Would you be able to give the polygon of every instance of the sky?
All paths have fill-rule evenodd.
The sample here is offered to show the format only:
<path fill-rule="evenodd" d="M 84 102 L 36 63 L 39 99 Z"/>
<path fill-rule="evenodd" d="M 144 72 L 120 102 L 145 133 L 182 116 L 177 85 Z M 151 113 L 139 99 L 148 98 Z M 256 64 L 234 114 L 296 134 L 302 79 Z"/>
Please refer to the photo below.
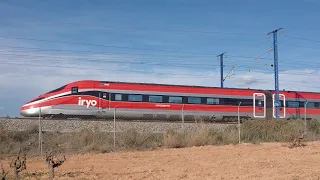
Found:
<path fill-rule="evenodd" d="M 279 82 L 280 89 L 319 92 L 320 84 L 320 62 L 318 58 L 320 54 L 320 26 L 318 22 L 320 1 L 312 0 L 277 1 L 273 0 L 265 1 L 244 0 L 240 1 L 171 0 L 153 1 L 141 0 L 131 1 L 127 0 L 119 1 L 98 0 L 94 1 L 83 0 L 71 1 L 42 1 L 38 0 L 24 1 L 15 1 L 1 0 L 0 5 L 0 109 L 0 116 L 7 115 L 12 117 L 19 116 L 19 108 L 26 102 L 42 94 L 68 83 L 79 80 L 94 80 L 163 83 L 189 85 L 220 86 L 220 64 L 217 55 L 225 52 L 224 61 L 224 76 L 226 76 L 223 87 L 274 89 L 273 49 L 273 35 L 267 36 L 269 32 L 282 27 L 284 32 L 278 32 Z"/>

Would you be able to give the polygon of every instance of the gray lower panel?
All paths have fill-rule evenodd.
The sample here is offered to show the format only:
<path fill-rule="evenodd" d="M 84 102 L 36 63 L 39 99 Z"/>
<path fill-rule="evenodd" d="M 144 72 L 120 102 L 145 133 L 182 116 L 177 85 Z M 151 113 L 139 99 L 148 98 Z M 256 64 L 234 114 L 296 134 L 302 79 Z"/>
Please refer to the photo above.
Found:
<path fill-rule="evenodd" d="M 217 119 L 215 120 L 221 119 L 225 116 L 230 116 L 237 117 L 238 113 L 213 112 L 201 111 L 193 111 L 171 110 L 145 110 L 135 109 L 137 110 L 129 109 L 124 109 L 120 108 L 115 110 L 113 109 L 100 109 L 93 107 L 88 108 L 83 106 L 73 105 L 61 105 L 52 107 L 51 114 L 78 115 L 87 115 L 96 116 L 100 118 L 113 118 L 115 112 L 117 118 L 128 119 L 160 119 L 158 120 L 165 119 L 182 119 L 182 115 L 184 115 L 184 120 L 188 120 L 192 119 L 193 120 L 201 118 L 204 119 Z M 253 114 L 243 113 L 240 112 L 240 116 L 252 117 Z M 258 115 L 263 115 L 262 113 Z"/>

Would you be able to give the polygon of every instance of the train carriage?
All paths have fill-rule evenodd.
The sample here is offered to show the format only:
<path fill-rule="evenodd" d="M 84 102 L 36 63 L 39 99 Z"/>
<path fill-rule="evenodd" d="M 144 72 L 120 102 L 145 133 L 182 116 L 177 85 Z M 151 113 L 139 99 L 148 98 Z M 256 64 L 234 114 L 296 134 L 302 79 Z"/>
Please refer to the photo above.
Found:
<path fill-rule="evenodd" d="M 210 87 L 161 84 L 120 82 L 106 81 L 85 80 L 70 83 L 42 95 L 23 105 L 20 112 L 22 116 L 29 117 L 38 117 L 40 112 L 42 117 L 49 118 L 54 118 L 58 117 L 67 118 L 71 117 L 88 118 L 88 116 L 96 118 L 113 118 L 114 108 L 118 118 L 128 119 L 169 120 L 181 120 L 182 118 L 187 121 L 199 117 L 205 120 L 212 121 L 235 121 L 238 117 L 238 108 L 240 104 L 239 116 L 243 119 L 270 119 L 275 118 L 274 97 L 274 91 L 270 90 Z M 308 119 L 320 117 L 320 93 L 310 92 L 280 91 L 280 118 L 287 119 L 303 118 L 305 113 L 305 104 Z"/>

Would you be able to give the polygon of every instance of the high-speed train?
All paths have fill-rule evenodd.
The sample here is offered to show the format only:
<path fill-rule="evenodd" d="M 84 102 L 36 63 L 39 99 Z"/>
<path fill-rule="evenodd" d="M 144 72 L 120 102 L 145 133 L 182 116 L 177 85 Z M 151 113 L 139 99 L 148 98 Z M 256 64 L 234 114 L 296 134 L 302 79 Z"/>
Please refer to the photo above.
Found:
<path fill-rule="evenodd" d="M 237 120 L 238 116 L 238 105 L 239 107 L 239 114 L 242 119 L 271 119 L 275 118 L 275 113 L 274 100 L 275 94 L 273 90 L 209 87 L 161 84 L 120 82 L 88 80 L 83 80 L 70 83 L 42 95 L 28 102 L 22 106 L 20 112 L 22 116 L 29 117 L 39 117 L 39 111 L 42 118 L 86 118 L 90 117 L 97 118 L 113 118 L 115 110 L 117 118 L 129 119 L 170 120 L 186 120 L 200 117 L 202 120 L 219 121 L 217 120 L 230 121 Z M 320 118 L 320 93 L 310 92 L 280 91 L 280 118 L 291 119 L 304 118 L 306 105 L 307 119 Z"/>

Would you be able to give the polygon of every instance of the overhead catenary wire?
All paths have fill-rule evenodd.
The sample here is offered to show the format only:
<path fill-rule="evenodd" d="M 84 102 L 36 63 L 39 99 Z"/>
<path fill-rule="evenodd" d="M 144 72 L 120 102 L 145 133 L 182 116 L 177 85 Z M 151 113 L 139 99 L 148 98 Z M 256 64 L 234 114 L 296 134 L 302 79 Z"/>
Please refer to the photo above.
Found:
<path fill-rule="evenodd" d="M 68 50 L 54 49 L 50 49 L 34 48 L 18 46 L 19 47 L 13 46 L 0 46 L 1 47 L 18 48 L 32 49 L 36 50 L 53 51 L 58 51 L 75 52 L 97 52 L 95 51 L 90 51 L 72 50 Z M 241 58 L 245 58 L 250 59 L 257 58 L 253 56 L 248 56 L 232 55 L 228 55 L 231 57 L 230 59 L 233 57 Z M 115 53 L 111 55 L 118 54 L 126 54 L 133 55 L 133 53 Z M 158 56 L 159 54 L 139 54 L 140 55 L 147 55 Z M 270 60 L 272 59 L 260 57 L 259 59 L 264 60 Z M 168 56 L 167 58 L 172 58 L 176 55 L 166 55 Z M 299 61 L 290 60 L 290 62 L 297 62 L 295 64 L 299 63 Z M 180 57 L 194 57 L 189 55 L 190 56 L 185 55 Z M 292 68 L 294 64 L 289 64 L 289 65 L 286 66 L 292 66 Z M 165 56 L 165 54 L 161 54 L 159 55 L 164 56 Z M 208 58 L 211 58 L 213 56 L 208 56 Z M 316 63 L 314 61 L 313 65 L 318 63 Z M 284 62 L 289 62 L 287 61 L 281 61 Z M 243 61 L 244 60 L 240 61 L 243 62 Z M 176 56 L 179 57 L 181 56 Z M 198 56 L 193 56 L 196 57 Z M 141 58 L 143 57 L 138 57 Z M 230 57 L 225 57 L 228 58 Z M 4 51 L 6 51 L 5 49 Z"/>
<path fill-rule="evenodd" d="M 61 24 L 73 25 L 82 26 L 89 27 L 87 26 L 96 27 L 112 28 L 131 29 L 142 30 L 159 31 L 178 32 L 191 32 L 195 33 L 212 34 L 232 34 L 241 35 L 260 36 L 260 35 L 264 36 L 266 34 L 260 33 L 252 33 L 236 32 L 232 32 L 214 31 L 194 30 L 195 29 L 192 30 L 184 28 L 182 29 L 155 28 L 141 27 L 124 26 L 114 25 L 104 25 L 98 24 L 78 23 L 73 22 L 53 21 L 42 21 L 42 22 L 30 20 L 24 20 L 24 22 L 30 22 L 36 24 L 56 24 L 63 25 Z"/>
<path fill-rule="evenodd" d="M 54 56 L 37 55 L 23 54 L 10 54 L 0 53 L 0 55 L 5 56 L 11 55 L 21 57 L 43 57 L 57 59 L 60 61 L 70 62 L 77 61 L 77 62 L 82 60 L 88 62 L 95 62 L 114 63 L 137 64 L 142 65 L 164 66 L 171 67 L 189 68 L 193 69 L 197 68 L 208 69 L 213 69 L 207 66 L 210 66 L 217 67 L 220 65 L 216 65 L 198 66 L 189 64 L 179 65 L 169 64 L 159 63 L 139 62 L 126 61 L 122 61 L 116 60 L 118 61 L 112 60 L 95 59 L 83 58 L 73 58 Z M 279 74 L 290 74 L 295 75 L 293 74 L 300 75 L 318 75 L 320 74 L 312 73 L 295 73 L 291 72 L 291 73 L 282 72 Z M 253 66 L 237 65 L 223 65 L 226 67 L 233 67 L 250 68 L 248 69 L 254 68 Z M 11 59 L 10 61 L 2 61 L 2 63 L 17 65 L 19 65 L 14 63 L 23 62 L 30 62 L 29 60 L 14 62 L 13 63 Z M 256 67 L 255 69 L 256 72 L 262 72 L 264 71 L 259 71 Z M 75 66 L 70 66 L 73 68 L 78 68 Z M 59 67 L 65 67 L 60 65 Z M 101 69 L 104 70 L 108 70 L 106 69 Z M 42 66 L 46 66 L 45 64 Z"/>
<path fill-rule="evenodd" d="M 307 46 L 299 45 L 287 43 L 277 43 L 280 44 L 292 46 L 304 48 L 316 50 L 320 50 L 320 46 L 319 48 L 315 47 L 311 47 Z"/>
<path fill-rule="evenodd" d="M 98 44 L 85 43 L 75 42 L 61 41 L 51 40 L 41 39 L 31 38 L 17 37 L 11 36 L 0 36 L 0 38 L 4 38 L 22 40 L 34 41 L 45 42 L 56 43 L 69 44 L 80 45 L 89 46 L 106 47 L 113 48 L 128 49 L 132 49 L 150 51 L 168 52 L 174 52 L 178 53 L 191 54 L 209 55 L 210 54 L 191 52 L 182 51 L 172 50 L 162 49 L 144 48 L 140 48 L 125 46 L 118 46 L 114 45 Z"/>
<path fill-rule="evenodd" d="M 254 33 L 234 32 L 214 31 L 194 30 L 189 30 L 185 28 L 183 29 L 174 29 L 156 28 L 140 27 L 124 26 L 112 25 L 108 25 L 81 23 L 70 22 L 56 21 L 42 21 L 42 22 L 30 20 L 25 20 L 25 22 L 31 22 L 37 24 L 59 24 L 59 25 L 63 24 L 72 25 L 82 26 L 89 27 L 87 26 L 98 27 L 113 28 L 130 29 L 145 30 L 156 31 L 160 31 L 179 32 L 191 32 L 209 34 L 233 34 L 240 35 L 259 36 L 265 36 L 265 33 Z M 288 38 L 301 40 L 313 42 L 320 42 L 320 40 L 312 40 L 310 39 L 286 35 L 285 38 Z"/>
<path fill-rule="evenodd" d="M 92 77 L 101 77 L 101 74 L 93 74 L 83 75 L 79 74 L 61 73 L 46 73 L 35 72 L 31 73 L 15 73 L 13 77 L 25 77 L 25 75 L 32 76 L 48 76 L 52 77 L 57 76 L 64 76 L 62 77 L 68 76 L 81 77 L 85 76 Z M 203 79 L 210 78 L 211 80 L 212 76 L 170 76 L 158 76 L 157 74 L 157 78 L 167 78 L 165 79 L 172 78 L 178 78 L 197 79 L 201 78 Z M 288 85 L 290 85 L 290 83 L 296 83 L 303 83 L 303 86 L 306 87 L 316 88 L 320 88 L 320 86 L 316 86 L 312 85 L 312 86 L 309 84 L 320 84 L 317 82 L 308 82 L 307 86 L 305 83 L 307 82 L 300 80 L 302 81 L 284 80 L 280 80 L 280 82 L 284 82 Z M 140 77 L 142 78 L 147 76 L 140 75 L 142 76 L 132 75 L 107 75 L 110 77 L 131 77 L 129 78 L 136 77 Z M 270 83 L 271 81 L 264 79 L 263 79 L 256 78 L 252 80 L 259 81 L 255 84 L 261 84 Z M 17 76 L 17 75 L 21 75 L 22 76 Z"/>
<path fill-rule="evenodd" d="M 219 35 L 223 34 L 234 35 L 244 35 L 259 36 L 264 34 L 253 33 L 235 32 L 215 31 L 192 30 L 182 29 L 166 29 L 148 28 L 124 27 L 124 29 L 126 28 L 142 30 L 161 31 L 170 32 L 167 38 L 172 38 L 172 34 L 175 38 L 182 39 L 193 39 L 191 40 L 198 39 L 202 39 L 206 40 L 209 39 L 213 39 L 227 41 L 234 41 L 244 43 L 255 43 L 254 47 L 256 47 L 260 45 L 263 46 L 263 44 L 256 44 L 257 41 L 247 39 L 247 38 L 243 39 L 223 38 L 221 36 L 215 37 L 217 36 L 208 36 L 211 35 Z M 125 32 L 121 32 L 121 36 L 129 37 L 130 36 L 133 38 L 137 37 L 142 38 L 140 37 L 144 34 L 138 33 L 134 33 L 134 31 L 123 31 Z M 118 31 L 107 31 L 110 30 L 110 27 L 119 27 L 121 28 L 123 26 L 106 25 L 106 34 L 110 35 L 112 33 L 116 34 L 120 32 Z M 198 33 L 196 36 L 185 36 L 184 37 L 182 33 L 180 33 L 175 34 L 171 32 L 181 32 Z M 51 22 L 34 22 L 40 24 L 50 23 Z M 25 24 L 18 24 L 22 27 L 20 28 L 26 27 Z M 62 23 L 58 25 L 66 24 L 70 25 L 73 23 Z M 86 25 L 87 24 L 82 24 L 86 27 L 90 26 L 90 24 Z M 199 36 L 199 33 L 200 33 L 201 36 Z M 100 26 L 102 25 L 97 25 Z"/>
<path fill-rule="evenodd" d="M 72 25 L 83 26 L 87 27 L 89 26 L 110 28 L 110 27 L 114 28 L 118 27 L 119 28 L 125 28 L 143 30 L 159 31 L 178 32 L 192 32 L 208 34 L 228 34 L 241 35 L 245 35 L 264 36 L 264 34 L 262 33 L 253 33 L 233 32 L 213 31 L 194 30 L 180 29 L 172 29 L 156 28 L 136 27 L 125 26 L 109 25 L 86 24 L 81 23 L 69 22 L 64 22 L 46 21 L 40 22 L 29 20 L 28 22 L 34 23 L 37 24 L 59 24 L 59 25 L 63 24 Z M 285 35 L 284 38 L 302 40 L 312 42 L 320 42 L 319 40 L 314 40 L 303 38 Z M 283 43 L 277 43 L 280 44 L 285 44 L 293 46 L 306 48 L 315 49 L 320 49 L 320 48 L 309 47 L 305 46 L 291 44 Z M 241 39 L 242 40 L 234 39 L 226 39 L 224 37 L 222 40 L 244 41 L 248 41 L 249 40 L 245 40 Z M 202 37 L 207 39 L 209 37 Z"/>
<path fill-rule="evenodd" d="M 89 27 L 96 27 L 113 28 L 130 29 L 143 30 L 156 31 L 177 32 L 190 32 L 194 33 L 213 34 L 221 34 L 238 35 L 259 36 L 265 36 L 265 34 L 263 33 L 257 33 L 237 32 L 216 31 L 208 31 L 196 29 L 189 29 L 185 28 L 181 29 L 156 28 L 131 26 L 125 26 L 113 25 L 107 24 L 109 25 L 94 24 L 70 22 L 62 21 L 42 21 L 40 22 L 33 19 L 28 19 L 30 20 L 24 20 L 24 23 L 43 24 L 54 24 L 63 25 L 63 24 L 67 25 L 71 25 Z M 289 39 L 294 39 L 306 41 L 319 43 L 320 41 L 320 40 L 316 40 L 298 37 L 287 35 L 283 37 Z M 206 38 L 208 37 L 203 37 Z M 245 40 L 240 40 L 243 41 Z"/>
<path fill-rule="evenodd" d="M 86 76 L 101 76 L 101 74 L 82 74 L 62 73 L 52 73 L 34 72 L 17 72 L 19 73 L 14 73 L 14 75 L 20 74 L 23 75 L 27 75 L 34 76 L 38 75 L 45 76 L 77 76 L 81 77 Z M 191 78 L 189 79 L 196 78 L 202 78 L 204 79 L 209 78 L 213 78 L 210 76 L 217 76 L 213 74 L 211 75 L 194 75 L 174 74 L 173 73 L 169 74 L 163 73 L 159 74 L 154 72 L 150 73 L 158 76 L 155 77 L 172 78 Z M 293 80 L 282 80 L 280 81 L 287 82 L 303 83 L 314 84 L 320 84 L 317 82 L 307 82 L 304 80 L 297 81 Z M 114 77 L 147 77 L 144 75 L 139 76 L 137 75 L 118 75 L 120 74 L 114 75 L 110 74 L 107 76 Z M 270 81 L 266 79 L 258 78 L 255 77 L 251 80 L 256 80 L 260 82 L 270 83 Z M 12 72 L 7 72 L 9 73 L 1 73 L 4 74 L 9 74 Z M 130 72 L 136 72 L 134 71 L 127 71 Z M 165 76 L 160 76 L 162 75 L 167 75 Z M 273 78 L 271 77 L 270 77 L 271 79 Z M 113 70 L 116 71 L 118 70 Z"/>
<path fill-rule="evenodd" d="M 169 72 L 156 72 L 144 71 L 132 70 L 116 69 L 100 68 L 81 67 L 73 66 L 49 65 L 41 64 L 23 63 L 5 62 L 0 62 L 0 64 L 10 64 L 20 66 L 31 66 L 46 67 L 63 68 L 67 68 L 78 69 L 97 70 L 101 70 L 116 71 L 129 72 L 133 72 L 146 74 L 146 73 L 163 74 L 182 75 L 189 75 L 187 74 L 177 74 Z M 206 75 L 205 73 L 204 75 Z"/>
<path fill-rule="evenodd" d="M 197 66 L 194 64 L 186 64 L 182 65 L 174 64 L 154 63 L 148 62 L 130 61 L 123 59 L 111 58 L 114 60 L 109 60 L 99 59 L 100 57 L 93 58 L 95 57 L 87 58 L 81 58 L 67 57 L 53 56 L 41 55 L 21 54 L 10 54 L 0 53 L 0 55 L 5 56 L 27 57 L 37 57 L 50 58 L 45 60 L 39 60 L 42 61 L 47 61 L 52 58 L 53 60 L 60 59 L 57 61 L 70 62 L 77 61 L 77 62 L 81 61 L 90 62 L 111 63 L 122 63 L 129 64 L 148 65 L 161 66 L 176 67 L 195 68 L 200 68 L 209 69 L 213 69 L 206 66 Z M 29 60 L 25 60 L 23 61 L 18 61 L 21 62 L 30 62 Z M 32 61 L 38 61 L 34 59 L 33 59 Z M 210 65 L 213 66 L 219 66 L 217 65 Z M 12 60 L 9 60 L 9 62 L 12 62 Z M 1 61 L 4 62 L 6 61 Z"/>
<path fill-rule="evenodd" d="M 0 38 L 15 39 L 20 40 L 24 40 L 42 42 L 54 43 L 69 44 L 80 45 L 87 46 L 106 47 L 110 48 L 125 49 L 131 49 L 149 51 L 168 52 L 180 53 L 187 54 L 203 55 L 214 56 L 214 54 L 200 53 L 195 52 L 191 52 L 175 50 L 162 49 L 146 48 L 141 48 L 125 46 L 119 46 L 113 45 L 99 44 L 87 43 L 75 42 L 61 41 L 44 39 L 30 38 L 23 37 L 7 36 L 0 36 Z"/>
<path fill-rule="evenodd" d="M 42 57 L 47 59 L 32 59 L 32 61 L 46 61 L 52 59 L 56 60 L 57 58 L 61 62 L 82 61 L 86 62 L 117 63 L 136 64 L 145 65 L 160 66 L 177 67 L 196 68 L 211 69 L 210 67 L 220 66 L 219 65 L 207 63 L 201 63 L 193 62 L 187 63 L 186 59 L 171 59 L 165 62 L 165 59 L 161 59 L 161 63 L 152 63 L 155 61 L 149 61 L 151 59 L 138 57 L 129 59 L 125 57 L 119 57 L 111 55 L 110 57 L 96 56 L 92 55 L 92 56 L 88 55 L 87 57 L 82 57 L 79 55 L 72 57 L 74 55 L 68 55 L 54 56 L 50 55 L 28 54 L 20 54 L 22 53 L 17 54 L 16 51 L 0 51 L 0 55 L 4 57 Z M 263 64 L 266 65 L 271 66 L 271 62 L 264 61 L 260 61 L 252 62 L 252 60 L 241 60 L 241 65 L 227 64 L 230 63 L 239 63 L 239 58 L 225 58 L 229 60 L 225 66 L 230 67 L 236 66 L 237 67 L 242 67 L 250 69 L 255 69 L 259 67 Z M 296 67 L 298 68 L 306 64 L 301 62 L 295 61 L 283 61 L 279 64 L 286 64 L 286 67 Z M 315 65 L 320 65 L 320 63 L 312 62 L 313 69 L 320 69 L 315 67 Z M 252 63 L 257 63 L 261 63 L 260 65 L 252 66 Z M 30 61 L 27 59 L 23 60 L 19 60 L 19 62 L 24 61 Z M 158 60 L 158 58 L 153 58 L 153 60 Z M 202 59 L 202 61 L 207 59 L 200 58 Z M 6 52 L 8 53 L 1 53 Z M 293 62 L 295 63 L 288 63 Z M 13 60 L 8 60 L 11 61 Z"/>
<path fill-rule="evenodd" d="M 80 52 L 97 53 L 101 53 L 101 55 L 109 55 L 113 56 L 118 55 L 144 55 L 156 57 L 159 56 L 168 56 L 164 59 L 173 59 L 169 61 L 171 62 L 185 62 L 184 58 L 180 60 L 174 57 L 182 57 L 186 58 L 197 57 L 199 58 L 211 60 L 212 56 L 203 56 L 205 57 L 200 56 L 186 55 L 182 56 L 167 54 L 148 54 L 122 53 L 109 53 L 97 51 L 91 51 L 71 50 L 51 49 L 35 48 L 25 47 L 25 49 L 31 49 L 36 51 L 22 51 L 4 50 L 0 50 L 0 52 L 14 53 L 19 52 L 29 52 L 48 51 L 52 51 L 73 52 Z M 252 59 L 250 60 L 241 60 L 241 64 L 246 63 L 244 62 L 252 63 L 251 61 L 256 57 L 250 56 L 230 55 L 225 59 L 235 59 L 232 57 L 237 57 L 236 61 L 240 60 L 237 58 L 243 59 L 241 58 L 248 59 Z M 281 62 L 283 63 L 290 62 L 296 62 L 293 64 L 288 64 L 285 66 L 290 67 L 301 67 L 295 65 L 299 64 L 306 64 L 299 61 L 292 60 L 288 61 L 285 60 Z M 13 46 L 0 46 L 1 47 L 24 49 L 24 47 L 18 46 L 19 47 Z M 141 59 L 150 59 L 150 57 L 146 57 L 142 56 L 137 58 Z M 272 59 L 260 57 L 259 60 L 272 60 Z M 213 64 L 209 64 L 201 63 L 202 65 L 209 66 Z M 115 59 L 119 59 L 119 57 L 112 57 L 115 61 Z M 313 62 L 313 65 L 318 64 L 320 65 L 320 63 Z M 2 54 L 5 55 L 9 55 L 7 54 Z"/>
<path fill-rule="evenodd" d="M 41 48 L 33 47 L 15 46 L 4 46 L 0 45 L 0 47 L 18 49 L 25 49 L 39 51 L 52 51 L 65 52 L 88 53 L 108 54 L 111 54 L 106 51 L 97 51 L 83 50 L 79 50 L 61 49 L 54 49 L 50 48 L 50 49 Z M 112 52 L 112 55 L 117 55 L 115 54 L 124 55 L 130 55 L 149 56 L 155 56 L 180 57 L 206 57 L 210 58 L 213 56 L 208 54 L 200 55 L 185 55 L 167 54 L 157 54 L 139 53 L 132 53 L 123 52 L 119 53 L 115 52 Z"/>
<path fill-rule="evenodd" d="M 311 42 L 320 43 L 320 40 L 315 40 L 304 38 L 297 37 L 293 36 L 289 36 L 287 35 L 283 37 L 286 37 L 284 38 L 295 39 L 302 40 Z"/>
<path fill-rule="evenodd" d="M 230 34 L 236 35 L 240 35 L 261 36 L 265 36 L 265 34 L 263 33 L 257 33 L 237 32 L 216 31 L 210 31 L 190 29 L 185 28 L 181 29 L 176 29 L 160 28 L 140 27 L 126 26 L 112 25 L 108 25 L 81 23 L 72 22 L 58 21 L 41 21 L 41 22 L 31 19 L 29 20 L 24 20 L 24 23 L 43 24 L 56 24 L 63 25 L 61 24 L 69 25 L 73 25 L 86 27 L 90 26 L 95 27 L 114 28 L 129 29 L 146 30 L 153 31 L 157 31 L 178 32 L 189 32 L 207 34 L 227 34 L 232 35 Z M 310 39 L 286 35 L 285 38 L 301 40 L 313 42 L 320 42 L 319 40 L 312 40 Z M 2 36 L 2 38 L 16 38 L 21 39 L 21 37 L 6 37 Z M 228 40 L 243 41 L 247 41 L 247 39 L 245 40 L 241 39 L 241 40 L 234 39 L 230 39 Z M 39 41 L 45 41 L 43 40 L 36 40 Z M 89 45 L 92 46 L 92 44 Z M 206 38 L 208 37 L 203 37 Z M 63 42 L 58 42 L 61 43 Z"/>
<path fill-rule="evenodd" d="M 21 39 L 33 41 L 40 41 L 56 43 L 76 44 L 91 46 L 102 46 L 118 48 L 125 48 L 132 49 L 147 50 L 151 51 L 168 52 L 184 53 L 189 54 L 194 54 L 198 56 L 203 55 L 201 56 L 205 56 L 212 57 L 216 55 L 212 54 L 200 53 L 192 52 L 188 52 L 172 50 L 159 49 L 147 48 L 137 48 L 125 46 L 116 46 L 100 44 L 81 43 L 75 42 L 57 41 L 52 40 L 36 39 L 30 38 L 14 37 L 10 37 L 0 36 L 0 37 L 4 38 L 8 38 Z M 247 58 L 256 58 L 253 56 L 242 56 L 230 55 L 230 57 Z M 266 60 L 273 60 L 268 58 L 267 58 Z M 174 55 L 169 55 L 172 56 L 176 56 Z M 264 58 L 259 58 L 262 59 L 266 59 Z M 66 51 L 65 49 L 64 51 Z"/>
<path fill-rule="evenodd" d="M 301 68 L 301 67 L 306 65 L 306 63 L 300 61 L 286 60 L 282 60 L 279 64 L 285 65 L 285 67 L 292 67 Z M 253 68 L 252 63 L 260 63 L 260 65 L 262 65 L 272 67 L 271 65 L 273 65 L 273 62 L 269 61 L 250 61 L 245 61 L 241 60 L 241 63 L 238 64 L 240 65 L 236 65 L 234 66 L 245 67 L 244 65 L 250 65 L 251 68 L 252 66 Z M 312 62 L 312 64 L 310 64 L 310 68 L 312 66 L 313 69 L 320 69 L 320 62 Z M 232 62 L 234 63 L 239 62 L 239 60 L 242 58 L 225 58 L 229 60 L 228 62 Z M 249 66 L 245 66 L 248 67 L 250 67 Z M 257 67 L 259 67 L 258 65 Z M 261 66 L 260 67 L 261 69 Z"/>
<path fill-rule="evenodd" d="M 29 63 L 25 63 L 7 62 L 0 62 L 0 64 L 14 65 L 21 66 L 41 67 L 62 68 L 68 68 L 76 70 L 84 69 L 91 70 L 99 70 L 103 71 L 107 70 L 109 71 L 113 71 L 118 72 L 116 71 L 123 72 L 132 72 L 146 74 L 162 74 L 169 75 L 167 74 L 174 75 L 185 75 L 187 76 L 191 74 L 180 74 L 169 72 L 157 72 L 143 71 L 135 70 L 129 69 L 131 70 L 119 69 L 103 68 L 85 67 L 69 66 L 53 65 L 39 64 Z M 282 72 L 278 74 L 300 75 L 310 76 L 313 74 L 307 73 L 289 73 Z M 206 72 L 204 75 L 202 72 L 202 75 L 192 75 L 201 77 L 202 76 L 208 75 L 212 72 Z M 255 72 L 265 73 L 267 72 L 264 72 L 257 71 Z M 317 74 L 316 76 L 318 76 Z"/>
<path fill-rule="evenodd" d="M 27 22 L 35 24 L 57 24 L 61 25 L 63 24 L 68 25 L 72 25 L 88 27 L 88 26 L 97 27 L 112 28 L 131 29 L 142 30 L 157 31 L 178 32 L 189 32 L 193 33 L 212 34 L 219 34 L 240 35 L 259 36 L 263 36 L 266 34 L 262 33 L 255 33 L 235 32 L 218 31 L 214 31 L 194 30 L 196 29 L 189 30 L 185 28 L 183 29 L 154 28 L 144 27 L 121 26 L 117 25 L 111 25 L 91 24 L 77 23 L 73 22 L 53 21 L 42 21 L 42 22 L 31 20 L 26 20 L 23 22 Z M 294 39 L 306 41 L 319 43 L 320 41 L 320 40 L 315 40 L 287 35 L 283 37 L 289 39 Z M 232 39 L 222 39 L 224 40 L 245 41 L 249 41 L 251 42 L 253 40 L 247 40 L 241 39 L 242 40 Z M 318 49 L 320 48 L 316 48 L 298 45 L 293 45 L 293 46 L 309 48 L 314 49 Z M 207 37 L 202 37 L 205 38 L 209 38 Z M 281 44 L 285 44 L 283 43 L 278 43 Z"/>

